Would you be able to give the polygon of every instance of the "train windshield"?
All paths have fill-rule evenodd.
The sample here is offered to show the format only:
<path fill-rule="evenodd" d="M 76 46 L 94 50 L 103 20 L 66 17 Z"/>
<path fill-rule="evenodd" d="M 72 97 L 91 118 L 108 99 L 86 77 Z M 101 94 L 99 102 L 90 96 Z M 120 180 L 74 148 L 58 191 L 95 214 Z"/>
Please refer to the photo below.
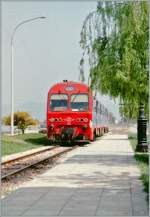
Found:
<path fill-rule="evenodd" d="M 88 111 L 88 95 L 86 94 L 73 94 L 71 95 L 70 106 L 72 111 Z"/>
<path fill-rule="evenodd" d="M 64 111 L 68 109 L 68 95 L 64 94 L 53 94 L 52 96 L 51 94 L 50 103 L 50 107 L 51 111 Z"/>

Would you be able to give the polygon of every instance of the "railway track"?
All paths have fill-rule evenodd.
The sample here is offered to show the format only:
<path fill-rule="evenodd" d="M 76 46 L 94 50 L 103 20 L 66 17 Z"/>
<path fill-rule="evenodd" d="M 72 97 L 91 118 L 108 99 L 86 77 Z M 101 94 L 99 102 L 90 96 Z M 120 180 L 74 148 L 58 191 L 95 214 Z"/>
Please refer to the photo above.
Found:
<path fill-rule="evenodd" d="M 69 147 L 61 147 L 55 146 L 57 147 L 46 148 L 48 149 L 43 150 L 33 153 L 15 158 L 16 159 L 11 159 L 2 163 L 1 170 L 1 179 L 4 180 L 11 177 L 12 176 L 20 173 L 21 172 L 33 167 L 44 162 L 48 160 L 52 160 L 76 148 L 77 148 L 77 146 Z"/>
<path fill-rule="evenodd" d="M 18 160 L 23 160 L 24 159 L 35 155 L 36 156 L 38 154 L 40 154 L 46 151 L 49 151 L 54 149 L 58 146 L 53 146 L 51 147 L 45 148 L 41 150 L 36 151 L 38 150 L 36 150 L 31 153 L 24 153 L 23 155 L 15 157 L 16 158 L 9 159 L 2 161 L 1 165 L 4 166 L 12 163 Z"/>

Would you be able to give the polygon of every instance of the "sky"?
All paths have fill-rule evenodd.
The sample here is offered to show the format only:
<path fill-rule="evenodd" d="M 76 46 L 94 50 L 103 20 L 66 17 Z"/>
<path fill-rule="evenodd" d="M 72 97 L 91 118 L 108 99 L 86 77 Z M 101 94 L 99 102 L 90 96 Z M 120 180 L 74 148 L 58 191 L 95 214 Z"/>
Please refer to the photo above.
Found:
<path fill-rule="evenodd" d="M 60 82 L 65 79 L 75 81 L 79 81 L 79 63 L 83 52 L 80 46 L 80 34 L 83 23 L 87 15 L 96 9 L 97 3 L 96 1 L 73 1 L 69 2 L 57 1 L 3 1 L 2 4 L 1 14 L 2 20 L 2 116 L 10 113 L 11 91 L 10 87 L 11 85 L 11 48 L 10 41 L 13 30 L 17 24 L 25 20 L 36 17 L 43 16 L 48 17 L 45 19 L 41 19 L 26 23 L 17 30 L 14 36 L 14 105 L 15 111 L 22 110 L 28 111 L 35 117 L 40 119 L 41 121 L 45 119 L 46 115 L 46 103 L 47 93 L 50 87 L 57 82 Z M 101 96 L 101 100 L 105 105 L 111 111 L 119 118 L 118 107 L 117 103 L 115 104 L 109 97 Z M 87 79 L 89 72 L 88 64 L 85 68 Z"/>

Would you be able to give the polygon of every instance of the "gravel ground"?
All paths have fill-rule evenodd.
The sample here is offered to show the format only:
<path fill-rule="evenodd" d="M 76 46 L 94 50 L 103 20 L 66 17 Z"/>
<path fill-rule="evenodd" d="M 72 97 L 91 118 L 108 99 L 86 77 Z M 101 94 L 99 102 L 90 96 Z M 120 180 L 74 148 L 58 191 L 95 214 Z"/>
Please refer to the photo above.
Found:
<path fill-rule="evenodd" d="M 63 158 L 66 154 L 63 154 L 63 156 L 54 158 L 48 160 L 43 163 L 40 164 L 21 172 L 22 173 L 17 174 L 6 179 L 1 182 L 1 198 L 2 198 L 9 194 L 13 191 L 20 187 L 22 184 L 28 181 L 29 181 L 39 175 L 45 172 L 49 169 L 53 167 L 62 162 Z"/>
<path fill-rule="evenodd" d="M 64 149 L 64 147 L 56 147 L 55 149 L 51 150 L 47 150 L 41 153 L 37 153 L 37 155 L 35 152 L 35 155 L 28 156 L 22 159 L 16 160 L 13 162 L 11 162 L 7 164 L 2 165 L 2 177 L 7 174 L 17 170 L 20 168 L 24 168 L 24 167 L 32 164 L 48 157 L 50 157 L 55 154 L 59 152 L 59 151 L 63 151 Z"/>

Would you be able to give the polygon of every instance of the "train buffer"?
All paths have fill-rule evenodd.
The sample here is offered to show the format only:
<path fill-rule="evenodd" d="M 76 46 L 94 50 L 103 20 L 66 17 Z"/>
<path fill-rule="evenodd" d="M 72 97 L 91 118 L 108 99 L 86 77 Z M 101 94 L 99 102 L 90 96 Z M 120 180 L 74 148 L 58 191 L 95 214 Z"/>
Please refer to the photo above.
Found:
<path fill-rule="evenodd" d="M 112 134 L 109 133 L 99 140 L 95 141 L 91 144 L 76 149 L 64 156 L 61 163 L 30 181 L 22 185 L 22 186 L 2 200 L 2 216 L 10 216 L 14 217 L 23 216 L 41 216 L 92 216 L 148 216 L 148 212 L 146 196 L 143 190 L 143 186 L 139 178 L 140 176 L 140 172 L 133 157 L 133 152 L 126 135 Z"/>

